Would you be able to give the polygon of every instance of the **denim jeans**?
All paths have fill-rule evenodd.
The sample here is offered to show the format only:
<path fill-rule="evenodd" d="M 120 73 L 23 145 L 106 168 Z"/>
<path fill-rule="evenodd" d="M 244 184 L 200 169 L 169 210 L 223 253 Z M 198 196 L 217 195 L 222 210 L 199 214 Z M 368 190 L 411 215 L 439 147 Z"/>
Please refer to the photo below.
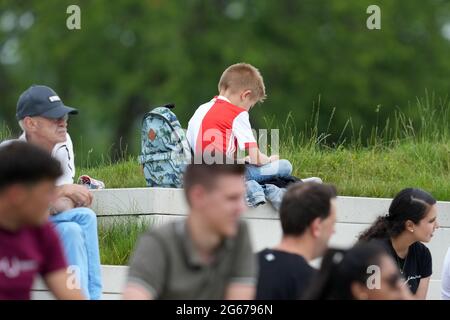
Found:
<path fill-rule="evenodd" d="M 278 211 L 280 207 L 282 199 L 286 190 L 285 188 L 280 188 L 274 185 L 270 184 L 261 185 L 254 180 L 246 181 L 247 203 L 248 207 L 256 207 L 265 203 L 266 200 L 270 201 L 274 208 Z"/>
<path fill-rule="evenodd" d="M 280 188 L 271 184 L 260 185 L 259 182 L 263 183 L 265 181 L 277 177 L 281 177 L 291 175 L 292 171 L 292 165 L 288 160 L 283 159 L 275 161 L 262 166 L 246 165 L 246 175 L 247 205 L 251 207 L 255 207 L 266 202 L 266 199 L 270 201 L 276 210 L 280 208 L 282 198 L 285 192 L 285 188 Z"/>
<path fill-rule="evenodd" d="M 101 299 L 102 289 L 102 284 L 97 225 L 97 219 L 95 214 L 90 208 L 75 208 L 49 217 L 54 224 L 61 240 L 68 264 L 77 267 L 78 279 L 82 291 L 87 299 L 96 300 Z"/>
<path fill-rule="evenodd" d="M 262 166 L 246 165 L 246 180 L 254 180 L 257 182 L 264 182 L 264 180 L 268 180 L 277 177 L 281 177 L 291 175 L 292 171 L 292 165 L 288 160 L 282 159 L 277 161 L 271 162 Z"/>
<path fill-rule="evenodd" d="M 250 207 L 256 207 L 265 203 L 266 201 L 264 190 L 260 184 L 254 180 L 248 180 L 250 181 L 246 181 L 246 195 L 247 205 Z"/>
<path fill-rule="evenodd" d="M 269 200 L 274 208 L 278 211 L 279 211 L 283 197 L 286 191 L 286 188 L 280 188 L 272 184 L 266 184 L 264 185 L 263 186 L 264 192 L 267 200 Z"/>

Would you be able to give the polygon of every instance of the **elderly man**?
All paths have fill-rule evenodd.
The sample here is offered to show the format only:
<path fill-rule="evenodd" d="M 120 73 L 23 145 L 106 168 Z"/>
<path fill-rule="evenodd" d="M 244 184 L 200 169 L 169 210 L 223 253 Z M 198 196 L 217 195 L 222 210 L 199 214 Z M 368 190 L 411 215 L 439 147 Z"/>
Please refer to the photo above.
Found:
<path fill-rule="evenodd" d="M 100 299 L 102 290 L 96 214 L 89 207 L 92 202 L 92 195 L 86 187 L 73 184 L 75 173 L 74 158 L 72 141 L 67 131 L 67 121 L 69 115 L 79 113 L 76 109 L 65 106 L 55 91 L 46 86 L 38 85 L 33 85 L 24 92 L 18 100 L 16 116 L 24 133 L 17 140 L 26 141 L 47 150 L 55 158 L 60 162 L 64 174 L 56 181 L 57 191 L 57 196 L 50 209 L 50 219 L 54 224 L 63 244 L 64 250 L 69 266 L 68 272 L 74 273 L 85 296 L 89 299 Z"/>

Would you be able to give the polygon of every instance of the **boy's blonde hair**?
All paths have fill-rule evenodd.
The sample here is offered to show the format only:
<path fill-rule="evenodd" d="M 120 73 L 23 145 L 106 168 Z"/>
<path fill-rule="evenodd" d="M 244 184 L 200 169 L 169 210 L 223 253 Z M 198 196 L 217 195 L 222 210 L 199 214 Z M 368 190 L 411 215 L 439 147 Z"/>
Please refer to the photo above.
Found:
<path fill-rule="evenodd" d="M 264 83 L 263 78 L 258 69 L 251 65 L 246 63 L 238 63 L 228 67 L 223 73 L 220 79 L 218 86 L 219 92 L 228 90 L 233 94 L 241 92 L 245 90 L 251 90 L 251 94 L 252 98 L 259 102 L 263 102 L 266 97 L 265 87 Z"/>

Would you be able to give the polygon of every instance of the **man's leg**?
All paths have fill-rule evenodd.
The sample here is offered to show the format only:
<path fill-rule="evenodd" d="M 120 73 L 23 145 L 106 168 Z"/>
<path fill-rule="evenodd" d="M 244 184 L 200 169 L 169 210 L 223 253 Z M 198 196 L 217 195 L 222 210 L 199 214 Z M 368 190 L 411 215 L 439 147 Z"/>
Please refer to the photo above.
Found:
<path fill-rule="evenodd" d="M 52 215 L 51 219 L 55 225 L 55 228 L 59 236 L 64 249 L 65 254 L 69 268 L 75 268 L 73 269 L 68 269 L 69 272 L 74 271 L 75 273 L 78 289 L 81 289 L 86 298 L 90 300 L 90 296 L 88 288 L 88 269 L 87 256 L 85 246 L 85 240 L 80 225 L 74 222 L 67 221 L 55 222 Z"/>
<path fill-rule="evenodd" d="M 291 175 L 292 171 L 292 165 L 288 160 L 282 159 L 267 164 L 262 166 L 248 165 L 246 167 L 246 180 L 254 180 L 258 182 L 263 182 L 264 180 L 268 180 L 275 177 L 281 177 Z"/>
<path fill-rule="evenodd" d="M 58 214 L 51 217 L 52 221 L 56 224 L 69 221 L 77 223 L 81 228 L 84 240 L 84 249 L 86 253 L 87 261 L 88 289 L 90 298 L 96 300 L 101 298 L 102 291 L 101 270 L 97 226 L 97 219 L 95 214 L 90 208 L 76 208 Z M 87 271 L 81 270 L 82 274 Z"/>

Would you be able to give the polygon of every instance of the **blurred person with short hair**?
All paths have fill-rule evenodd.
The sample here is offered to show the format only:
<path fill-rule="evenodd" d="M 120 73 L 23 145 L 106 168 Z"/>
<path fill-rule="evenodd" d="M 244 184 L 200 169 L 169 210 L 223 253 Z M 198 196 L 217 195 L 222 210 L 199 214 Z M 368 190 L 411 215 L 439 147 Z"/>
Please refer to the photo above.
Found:
<path fill-rule="evenodd" d="M 180 219 L 150 230 L 141 237 L 131 259 L 127 283 L 123 296 L 127 299 L 253 299 L 255 294 L 256 274 L 256 260 L 253 253 L 247 226 L 240 218 L 245 208 L 245 185 L 244 181 L 245 167 L 241 164 L 202 164 L 189 164 L 184 174 L 184 190 L 189 209 L 187 219 Z"/>
<path fill-rule="evenodd" d="M 79 287 L 69 287 L 70 277 L 66 270 L 67 265 L 59 239 L 54 229 L 54 225 L 48 220 L 49 212 L 49 207 L 55 196 L 55 182 L 62 174 L 60 163 L 49 155 L 45 150 L 24 142 L 13 142 L 5 146 L 0 147 L 0 300 L 7 299 L 21 300 L 30 299 L 32 286 L 37 274 L 41 275 L 50 292 L 58 299 L 84 299 Z"/>
<path fill-rule="evenodd" d="M 307 288 L 316 271 L 309 263 L 313 260 L 322 256 L 328 246 L 329 240 L 334 233 L 336 220 L 336 200 L 337 194 L 335 186 L 310 182 L 302 184 L 296 184 L 289 187 L 282 201 L 280 211 L 280 220 L 283 232 L 281 242 L 275 247 L 271 249 L 265 249 L 258 253 L 259 267 L 259 274 L 256 298 L 266 300 L 278 300 L 299 299 Z"/>

